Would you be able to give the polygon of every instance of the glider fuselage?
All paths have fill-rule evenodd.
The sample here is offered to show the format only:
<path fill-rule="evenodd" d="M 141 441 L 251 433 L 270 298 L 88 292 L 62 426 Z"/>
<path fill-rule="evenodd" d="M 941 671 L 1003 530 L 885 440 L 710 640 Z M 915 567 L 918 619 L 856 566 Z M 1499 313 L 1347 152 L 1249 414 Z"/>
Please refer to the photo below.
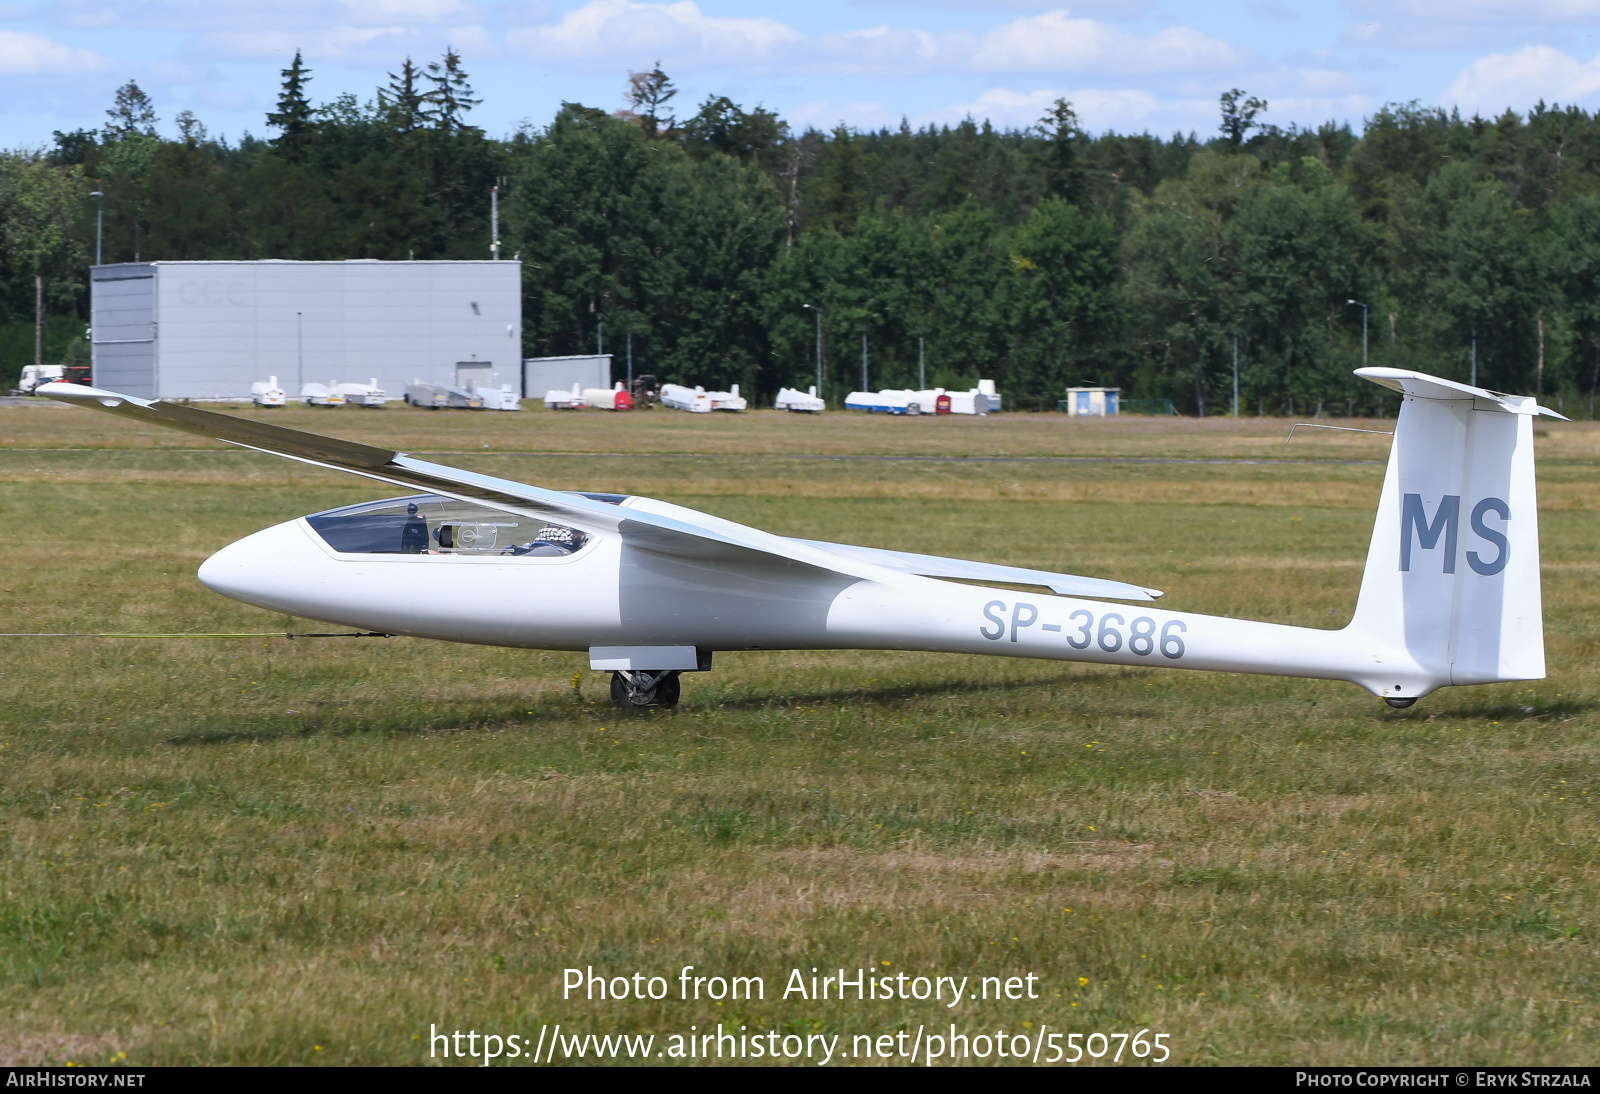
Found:
<path fill-rule="evenodd" d="M 674 557 L 598 536 L 570 555 L 551 557 L 433 553 L 357 553 L 336 551 L 303 517 L 253 534 L 219 551 L 200 568 L 199 579 L 215 592 L 270 610 L 372 631 L 477 644 L 580 651 L 608 645 L 691 646 L 706 652 L 771 649 L 885 649 L 999 655 L 1112 664 L 1310 675 L 1359 680 L 1376 692 L 1416 694 L 1446 682 L 1401 653 L 1370 648 L 1357 653 L 1341 633 L 1162 610 L 1150 604 L 1127 605 L 970 585 L 897 573 L 867 580 L 790 561 L 732 557 L 714 562 Z"/>

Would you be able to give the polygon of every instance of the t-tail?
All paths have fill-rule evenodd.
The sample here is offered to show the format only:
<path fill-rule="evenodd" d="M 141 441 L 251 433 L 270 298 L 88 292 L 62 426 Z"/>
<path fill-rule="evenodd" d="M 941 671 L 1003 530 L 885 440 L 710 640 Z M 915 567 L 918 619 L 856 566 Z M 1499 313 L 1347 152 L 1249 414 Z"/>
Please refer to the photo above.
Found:
<path fill-rule="evenodd" d="M 835 605 L 828 621 L 841 646 L 932 649 L 1106 663 L 1350 680 L 1400 708 L 1443 686 L 1543 678 L 1544 664 L 1532 424 L 1540 413 L 1560 418 L 1528 398 L 1505 395 L 1405 370 L 1367 367 L 1358 373 L 1403 395 L 1357 607 L 1348 627 L 1330 630 L 1168 611 L 1152 605 L 1133 608 L 1074 598 L 1020 598 L 997 589 L 868 593 L 849 589 Z"/>
<path fill-rule="evenodd" d="M 1399 678 L 1376 689 L 1395 705 L 1405 705 L 1440 686 L 1537 679 L 1545 676 L 1537 506 L 1532 427 L 1536 416 L 1561 417 L 1530 398 L 1501 394 L 1405 370 L 1366 367 L 1356 373 L 1403 395 L 1356 612 L 1344 636 L 1386 650 Z"/>

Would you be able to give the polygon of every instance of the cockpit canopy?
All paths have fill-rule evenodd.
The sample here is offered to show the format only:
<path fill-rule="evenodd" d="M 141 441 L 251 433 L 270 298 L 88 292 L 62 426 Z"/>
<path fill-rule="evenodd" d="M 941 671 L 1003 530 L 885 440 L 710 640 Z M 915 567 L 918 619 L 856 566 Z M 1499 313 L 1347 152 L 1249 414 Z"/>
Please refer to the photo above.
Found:
<path fill-rule="evenodd" d="M 322 512 L 305 518 L 318 535 L 336 552 L 359 554 L 467 555 L 533 557 L 561 557 L 578 551 L 591 537 L 578 530 L 437 495 L 416 495 L 359 504 Z"/>

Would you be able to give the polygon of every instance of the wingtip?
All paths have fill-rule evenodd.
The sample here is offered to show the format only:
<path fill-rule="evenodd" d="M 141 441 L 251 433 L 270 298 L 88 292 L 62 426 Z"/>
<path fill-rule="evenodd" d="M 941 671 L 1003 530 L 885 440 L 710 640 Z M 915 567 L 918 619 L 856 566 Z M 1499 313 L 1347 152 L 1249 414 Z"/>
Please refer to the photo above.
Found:
<path fill-rule="evenodd" d="M 113 409 L 125 403 L 133 403 L 137 405 L 149 405 L 148 401 L 119 393 L 86 385 L 61 381 L 53 381 L 41 385 L 35 390 L 37 394 L 62 402 L 81 405 L 95 403 Z"/>

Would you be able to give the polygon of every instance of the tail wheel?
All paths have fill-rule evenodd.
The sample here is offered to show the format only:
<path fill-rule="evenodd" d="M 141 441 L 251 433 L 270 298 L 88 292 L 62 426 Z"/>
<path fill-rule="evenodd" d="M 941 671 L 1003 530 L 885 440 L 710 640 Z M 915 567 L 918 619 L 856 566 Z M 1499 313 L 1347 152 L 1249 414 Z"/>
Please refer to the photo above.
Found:
<path fill-rule="evenodd" d="M 610 686 L 611 699 L 617 706 L 625 708 L 643 708 L 648 707 L 671 708 L 678 704 L 681 692 L 681 684 L 678 671 L 624 673 L 619 671 L 612 674 Z"/>

